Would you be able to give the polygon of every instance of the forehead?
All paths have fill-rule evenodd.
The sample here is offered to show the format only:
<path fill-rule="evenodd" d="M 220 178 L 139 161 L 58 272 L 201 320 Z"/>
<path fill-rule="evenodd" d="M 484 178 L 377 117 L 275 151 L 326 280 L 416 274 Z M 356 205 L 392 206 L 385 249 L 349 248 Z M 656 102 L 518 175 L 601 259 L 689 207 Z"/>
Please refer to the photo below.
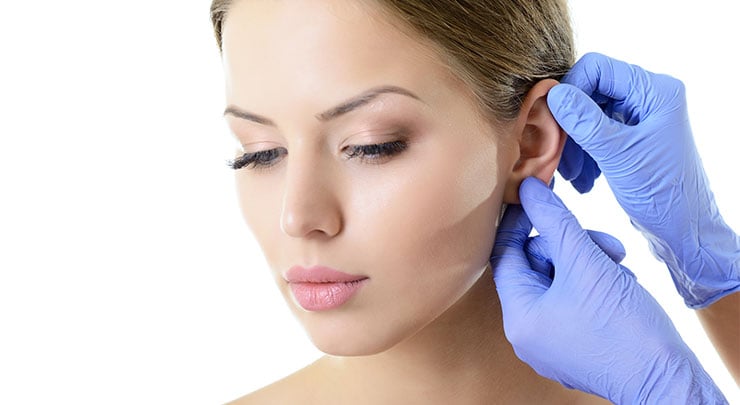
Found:
<path fill-rule="evenodd" d="M 293 97 L 326 98 L 325 103 L 330 104 L 373 86 L 388 84 L 415 88 L 419 92 L 434 92 L 436 87 L 446 84 L 459 84 L 444 63 L 434 45 L 407 29 L 400 29 L 400 24 L 396 22 L 373 1 L 325 0 L 239 0 L 233 5 L 224 23 L 223 38 L 223 54 L 228 97 L 231 101 L 249 103 L 248 95 L 264 95 L 281 91 Z"/>

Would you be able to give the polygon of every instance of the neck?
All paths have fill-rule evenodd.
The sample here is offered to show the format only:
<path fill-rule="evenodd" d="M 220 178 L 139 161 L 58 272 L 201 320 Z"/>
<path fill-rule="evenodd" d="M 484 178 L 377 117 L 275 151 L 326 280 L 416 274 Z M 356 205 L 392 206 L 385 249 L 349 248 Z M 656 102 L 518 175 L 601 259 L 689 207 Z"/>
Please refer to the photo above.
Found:
<path fill-rule="evenodd" d="M 380 387 L 384 397 L 430 399 L 427 403 L 505 403 L 536 399 L 538 395 L 546 394 L 550 395 L 563 389 L 560 385 L 539 376 L 528 366 L 519 360 L 504 335 L 501 309 L 489 266 L 473 287 L 456 303 L 438 318 L 411 338 L 380 354 L 360 357 L 327 357 L 323 360 L 340 371 L 340 375 L 349 376 L 346 384 Z"/>

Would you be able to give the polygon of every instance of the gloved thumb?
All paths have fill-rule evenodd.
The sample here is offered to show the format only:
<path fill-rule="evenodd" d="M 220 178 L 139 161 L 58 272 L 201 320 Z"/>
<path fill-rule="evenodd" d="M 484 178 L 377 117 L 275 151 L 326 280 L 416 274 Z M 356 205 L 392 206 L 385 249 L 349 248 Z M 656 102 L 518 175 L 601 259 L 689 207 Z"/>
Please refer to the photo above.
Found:
<path fill-rule="evenodd" d="M 528 239 L 532 226 L 521 206 L 517 205 L 509 205 L 498 228 L 495 242 L 490 262 L 492 267 L 494 280 L 505 316 L 512 320 L 517 318 L 516 312 L 526 310 L 536 298 L 542 295 L 547 289 L 551 282 L 547 276 L 531 268 L 530 263 L 524 250 L 524 246 Z"/>
<path fill-rule="evenodd" d="M 614 153 L 615 145 L 619 148 L 620 142 L 619 135 L 624 125 L 609 118 L 602 110 L 600 106 L 585 93 L 576 87 L 568 84 L 559 84 L 550 90 L 547 97 L 548 106 L 553 116 L 564 131 L 579 145 L 598 162 L 602 162 Z"/>

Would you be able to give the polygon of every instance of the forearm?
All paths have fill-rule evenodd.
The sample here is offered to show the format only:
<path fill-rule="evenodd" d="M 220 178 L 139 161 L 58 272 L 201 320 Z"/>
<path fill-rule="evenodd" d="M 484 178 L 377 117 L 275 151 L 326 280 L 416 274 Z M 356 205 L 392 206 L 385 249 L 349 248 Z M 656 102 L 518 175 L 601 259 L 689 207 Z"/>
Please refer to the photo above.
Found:
<path fill-rule="evenodd" d="M 734 378 L 736 383 L 740 386 L 740 292 L 736 292 L 722 298 L 711 305 L 705 308 L 696 311 L 699 318 L 706 332 L 726 366 Z"/>

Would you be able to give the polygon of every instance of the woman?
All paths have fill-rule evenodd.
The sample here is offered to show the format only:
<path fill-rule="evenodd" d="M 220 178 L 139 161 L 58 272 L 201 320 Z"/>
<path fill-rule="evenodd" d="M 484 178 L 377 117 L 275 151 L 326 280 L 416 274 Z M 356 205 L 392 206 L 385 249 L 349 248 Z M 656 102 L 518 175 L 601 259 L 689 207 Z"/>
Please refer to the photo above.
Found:
<path fill-rule="evenodd" d="M 229 4 L 214 2 L 214 23 L 222 49 L 227 83 L 227 120 L 243 149 L 234 160 L 244 216 L 262 248 L 281 291 L 316 346 L 329 355 L 289 377 L 241 400 L 246 403 L 380 403 L 416 401 L 426 403 L 599 403 L 601 399 L 567 389 L 540 376 L 516 357 L 503 334 L 500 305 L 492 282 L 488 259 L 502 205 L 518 202 L 518 186 L 530 175 L 548 183 L 558 164 L 565 137 L 547 108 L 546 95 L 573 62 L 571 37 L 564 6 L 556 1 L 521 6 L 510 2 L 477 2 L 462 8 L 459 3 L 322 1 L 301 3 L 242 0 Z"/>

